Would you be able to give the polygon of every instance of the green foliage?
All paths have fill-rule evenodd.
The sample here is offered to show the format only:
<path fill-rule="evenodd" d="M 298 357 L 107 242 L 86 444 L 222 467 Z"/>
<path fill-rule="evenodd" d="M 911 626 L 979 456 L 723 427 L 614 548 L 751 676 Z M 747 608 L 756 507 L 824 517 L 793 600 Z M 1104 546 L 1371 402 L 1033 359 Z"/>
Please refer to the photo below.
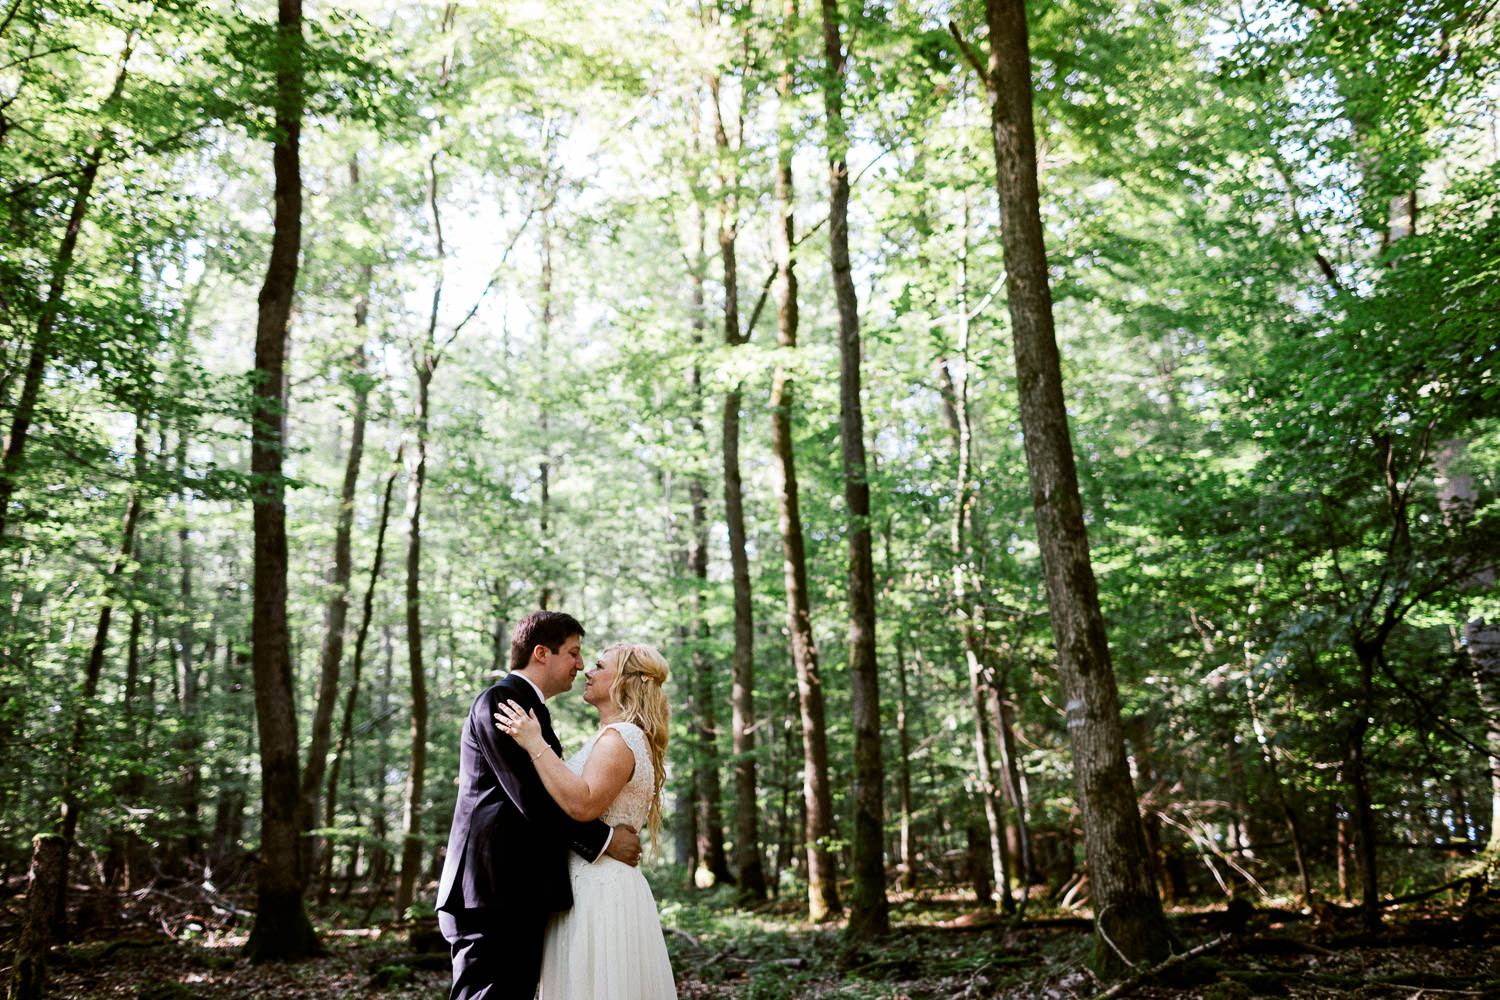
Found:
<path fill-rule="evenodd" d="M 1057 3 L 1030 12 L 1046 227 L 1069 410 L 1094 557 L 1146 820 L 1185 867 L 1188 894 L 1216 896 L 1238 881 L 1295 892 L 1285 816 L 1295 818 L 1320 881 L 1334 873 L 1337 822 L 1350 809 L 1337 741 L 1366 717 L 1381 841 L 1483 840 L 1490 708 L 1476 698 L 1462 623 L 1500 617 L 1494 585 L 1479 583 L 1498 546 L 1500 177 L 1482 137 L 1493 125 L 1494 17 L 1437 1 L 1353 6 Z M 718 713 L 717 756 L 729 765 L 732 622 L 715 422 L 724 391 L 744 386 L 741 445 L 755 616 L 756 762 L 763 846 L 783 907 L 801 899 L 801 739 L 785 616 L 768 408 L 771 372 L 782 363 L 796 376 L 796 456 L 840 822 L 851 775 L 835 321 L 827 259 L 817 26 L 807 10 L 793 32 L 769 4 L 711 8 L 483 3 L 453 9 L 369 3 L 318 12 L 297 52 L 306 73 L 304 241 L 288 388 L 292 623 L 299 721 L 311 711 L 354 390 L 370 392 L 369 426 L 355 499 L 347 683 L 384 478 L 412 435 L 415 370 L 430 324 L 445 350 L 433 378 L 421 578 L 430 706 L 425 845 L 443 844 L 461 723 L 472 696 L 504 669 L 507 629 L 542 596 L 583 616 L 592 644 L 627 637 L 659 643 L 672 666 L 671 799 L 694 769 L 688 682 L 702 661 Z M 245 375 L 269 229 L 272 72 L 290 54 L 266 18 L 223 4 L 22 3 L 0 31 L 0 408 L 11 422 L 43 314 L 57 318 L 0 566 L 0 864 L 23 868 L 28 836 L 55 816 L 74 715 L 85 720 L 83 845 L 118 861 L 130 836 L 164 864 L 236 878 L 257 838 L 259 800 L 249 665 L 250 573 Z M 982 5 L 856 5 L 847 11 L 853 224 L 875 512 L 891 854 L 895 856 L 898 709 L 907 726 L 919 884 L 961 881 L 969 827 L 982 820 L 962 626 L 977 608 L 990 676 L 1005 689 L 1039 862 L 1037 893 L 1073 875 L 1076 816 L 1011 373 L 987 103 L 948 23 L 984 58 Z M 385 879 L 409 756 L 401 469 L 333 824 L 319 831 L 360 884 Z M 733 172 L 742 322 L 770 274 L 769 209 L 780 110 L 792 124 L 801 331 L 795 352 L 773 347 L 771 295 L 746 346 L 721 350 L 714 191 Z M 674 960 L 743 975 L 756 996 L 796 995 L 819 962 L 843 960 L 831 938 L 786 935 L 710 892 L 703 908 L 662 893 Z M 1005 954 L 978 946 L 941 957 L 951 986 L 1001 989 L 1015 970 Z M 712 69 L 743 136 L 730 164 L 715 158 L 703 81 Z M 851 973 L 848 996 L 891 995 L 917 937 Z M 83 705 L 78 682 L 103 608 L 113 611 L 100 692 Z M 698 480 L 712 547 L 706 583 L 683 565 Z M 949 414 L 961 382 L 972 414 L 975 469 L 963 484 Z M 139 545 L 113 578 L 122 515 L 134 489 L 146 504 Z M 58 257 L 92 152 L 100 159 L 71 264 Z M 565 694 L 554 715 L 572 747 L 593 728 L 588 710 Z M 1426 885 L 1442 866 L 1398 858 L 1389 883 Z M 1383 641 L 1367 694 L 1356 643 Z M 956 509 L 968 502 L 969 552 L 954 550 Z M 784 56 L 798 72 L 784 106 L 775 89 Z M 1457 505 L 1443 491 L 1466 476 L 1475 498 Z M 954 567 L 973 572 L 967 601 L 955 595 Z M 697 595 L 707 630 L 685 628 Z"/>

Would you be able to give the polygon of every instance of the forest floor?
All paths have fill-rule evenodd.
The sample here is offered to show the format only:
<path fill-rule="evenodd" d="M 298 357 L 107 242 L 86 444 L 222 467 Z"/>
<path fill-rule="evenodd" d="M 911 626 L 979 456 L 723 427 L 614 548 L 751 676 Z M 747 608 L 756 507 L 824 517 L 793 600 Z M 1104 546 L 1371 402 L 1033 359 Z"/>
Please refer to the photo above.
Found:
<path fill-rule="evenodd" d="M 1034 905 L 1026 921 L 1012 927 L 954 894 L 892 900 L 893 934 L 881 944 L 850 950 L 836 927 L 814 927 L 796 917 L 799 901 L 782 901 L 751 910 L 735 908 L 727 891 L 661 894 L 663 921 L 682 1000 L 912 1000 L 1004 997 L 1013 1000 L 1089 1000 L 1120 984 L 1096 980 L 1084 965 L 1093 941 L 1087 916 L 1044 911 Z M 181 886 L 129 894 L 76 893 L 80 939 L 53 952 L 48 996 L 65 1000 L 336 1000 L 353 996 L 384 1000 L 442 1000 L 447 992 L 447 960 L 430 921 L 396 926 L 370 921 L 362 904 L 314 912 L 327 953 L 305 962 L 251 966 L 238 954 L 250 922 L 242 905 Z M 1500 999 L 1500 902 L 1474 907 L 1447 895 L 1390 909 L 1379 933 L 1363 934 L 1350 910 L 1325 907 L 1320 917 L 1271 907 L 1242 912 L 1239 931 L 1218 941 L 1228 918 L 1222 905 L 1171 911 L 1184 948 L 1220 941 L 1200 956 L 1136 981 L 1126 995 L 1147 1000 L 1246 1000 L 1257 997 L 1435 1000 L 1469 997 Z M 20 897 L 8 893 L 0 910 L 0 974 L 6 982 L 19 923 Z"/>

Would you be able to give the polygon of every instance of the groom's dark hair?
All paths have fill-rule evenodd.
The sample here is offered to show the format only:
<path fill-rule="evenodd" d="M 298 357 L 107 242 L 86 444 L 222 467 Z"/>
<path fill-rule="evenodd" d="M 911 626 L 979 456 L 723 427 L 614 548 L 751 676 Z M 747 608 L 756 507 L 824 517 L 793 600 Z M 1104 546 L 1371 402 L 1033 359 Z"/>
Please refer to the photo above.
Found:
<path fill-rule="evenodd" d="M 510 666 L 512 672 L 524 668 L 530 660 L 533 649 L 538 645 L 544 645 L 555 654 L 567 639 L 575 635 L 582 638 L 586 631 L 574 617 L 566 613 L 547 610 L 539 610 L 530 613 L 517 624 L 513 632 L 511 645 Z"/>

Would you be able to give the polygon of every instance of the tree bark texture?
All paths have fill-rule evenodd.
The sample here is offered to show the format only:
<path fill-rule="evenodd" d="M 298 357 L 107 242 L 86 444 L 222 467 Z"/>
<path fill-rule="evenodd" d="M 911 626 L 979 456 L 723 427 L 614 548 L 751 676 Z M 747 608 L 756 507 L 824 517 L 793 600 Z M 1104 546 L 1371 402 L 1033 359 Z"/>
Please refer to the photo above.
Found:
<path fill-rule="evenodd" d="M 317 951 L 319 943 L 304 910 L 298 819 L 299 788 L 298 743 L 286 603 L 288 559 L 282 470 L 286 424 L 284 395 L 285 353 L 298 272 L 301 226 L 300 134 L 302 110 L 302 0 L 278 0 L 279 43 L 275 79 L 277 137 L 272 152 L 275 182 L 273 232 L 266 278 L 259 295 L 251 417 L 251 460 L 254 539 L 252 661 L 262 776 L 262 833 L 257 868 L 257 911 L 245 950 L 253 962 L 297 959 Z"/>
<path fill-rule="evenodd" d="M 860 941 L 889 933 L 889 913 L 884 874 L 884 794 L 878 668 L 876 654 L 874 577 L 870 512 L 870 491 L 864 441 L 861 396 L 861 349 L 857 299 L 850 264 L 848 242 L 849 181 L 842 104 L 846 65 L 837 0 L 822 0 L 823 32 L 826 67 L 823 87 L 829 140 L 830 224 L 830 260 L 839 318 L 841 434 L 844 488 L 848 519 L 849 663 L 854 741 L 852 883 L 847 936 Z"/>
<path fill-rule="evenodd" d="M 988 75 L 1007 288 L 1025 449 L 1047 594 L 1064 693 L 1070 746 L 1095 908 L 1096 941 L 1095 966 L 1112 973 L 1128 962 L 1158 961 L 1170 953 L 1171 937 L 1151 875 L 1146 843 L 1125 752 L 1118 697 L 1090 558 L 1062 389 L 1040 213 L 1026 16 L 1023 0 L 985 0 L 991 50 Z"/>
<path fill-rule="evenodd" d="M 62 893 L 66 872 L 66 846 L 61 835 L 45 834 L 35 838 L 26 894 L 24 917 L 14 960 L 8 993 L 9 1000 L 41 1000 L 45 993 L 47 956 L 52 943 L 52 918 Z"/>

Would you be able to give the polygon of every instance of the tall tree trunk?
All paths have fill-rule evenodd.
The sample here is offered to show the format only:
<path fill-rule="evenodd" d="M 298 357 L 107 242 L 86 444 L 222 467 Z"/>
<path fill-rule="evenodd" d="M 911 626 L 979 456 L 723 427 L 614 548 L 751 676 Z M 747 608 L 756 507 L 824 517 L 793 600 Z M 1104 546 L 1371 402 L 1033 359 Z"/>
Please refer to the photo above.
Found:
<path fill-rule="evenodd" d="M 903 876 L 901 887 L 909 891 L 915 888 L 918 880 L 918 873 L 915 855 L 915 842 L 912 829 L 913 803 L 911 785 L 911 741 L 908 714 L 910 701 L 903 638 L 899 633 L 894 641 L 898 676 L 898 697 L 896 722 L 899 750 L 898 781 L 900 821 L 899 838 L 899 866 Z"/>
<path fill-rule="evenodd" d="M 332 736 L 332 719 L 338 694 L 351 576 L 351 541 L 354 507 L 363 450 L 369 388 L 363 341 L 356 345 L 355 366 L 350 378 L 355 394 L 350 441 L 336 522 L 333 565 L 330 574 L 331 591 L 325 613 L 316 704 L 309 749 L 301 784 L 304 872 L 309 879 L 320 868 L 318 851 L 328 849 L 322 839 L 310 835 L 317 822 L 319 794 L 322 790 Z M 356 337 L 364 337 L 372 267 L 367 264 L 360 268 L 361 287 L 354 308 Z M 358 184 L 357 163 L 350 163 L 351 183 Z"/>
<path fill-rule="evenodd" d="M 1160 960 L 1171 951 L 1171 937 L 1153 881 L 1135 793 L 1126 759 L 1117 690 L 1091 564 L 1062 389 L 1039 205 L 1026 16 L 1023 0 L 985 0 L 991 50 L 988 72 L 1006 279 L 1025 448 L 1046 587 L 1067 712 L 1069 738 L 1095 908 L 1096 942 L 1094 965 L 1109 974 L 1132 962 Z"/>
<path fill-rule="evenodd" d="M 1026 802 L 1025 786 L 1021 775 L 1011 712 L 1008 673 L 992 665 L 989 674 L 992 708 L 1000 758 L 999 767 L 1004 798 L 1011 808 L 1015 844 L 1008 847 L 1012 870 L 1021 889 L 1021 899 L 1016 911 L 1016 919 L 1022 918 L 1030 894 L 1029 889 L 1033 866 Z"/>
<path fill-rule="evenodd" d="M 859 941 L 889 933 L 889 914 L 884 875 L 884 797 L 878 667 L 876 656 L 875 599 L 869 484 L 864 442 L 861 397 L 861 346 L 856 293 L 852 277 L 848 244 L 849 177 L 846 159 L 847 143 L 842 106 L 846 68 L 837 0 L 822 0 L 824 45 L 826 65 L 823 87 L 829 144 L 831 270 L 839 318 L 841 435 L 844 488 L 848 519 L 849 661 L 854 748 L 852 882 L 847 937 Z"/>
<path fill-rule="evenodd" d="M 53 261 L 46 297 L 42 304 L 20 394 L 16 404 L 0 461 L 0 541 L 4 538 L 10 505 L 20 471 L 20 465 L 44 375 L 52 357 L 54 328 L 60 311 L 67 278 L 71 270 L 78 239 L 104 154 L 111 141 L 106 131 L 101 133 L 85 156 L 63 237 Z M 127 33 L 111 91 L 103 106 L 103 112 L 108 113 L 120 102 L 127 76 L 127 68 L 138 34 L 133 27 Z"/>
<path fill-rule="evenodd" d="M 689 606 L 687 620 L 679 629 L 684 646 L 692 650 L 692 675 L 686 689 L 684 713 L 693 734 L 691 765 L 679 790 L 676 823 L 676 857 L 685 870 L 688 887 L 693 887 L 702 858 L 700 830 L 701 806 L 706 778 L 701 746 L 701 689 L 708 686 L 704 646 L 708 632 L 703 607 L 707 576 L 707 532 L 706 489 L 702 477 L 694 471 L 688 482 L 690 517 L 688 542 L 680 551 L 688 582 Z M 692 264 L 689 268 L 689 320 L 694 358 L 690 373 L 690 412 L 688 420 L 693 439 L 706 455 L 707 437 L 702 416 L 703 399 L 701 371 L 698 359 L 703 346 L 706 321 L 705 275 L 707 268 L 706 237 L 706 213 L 699 203 L 692 216 L 695 223 Z"/>
<path fill-rule="evenodd" d="M 387 624 L 383 630 L 383 669 L 375 717 L 380 720 L 377 729 L 375 797 L 372 807 L 371 832 L 375 840 L 371 859 L 370 880 L 377 893 L 383 893 L 388 885 L 392 863 L 391 855 L 386 846 L 388 833 L 386 782 L 379 777 L 387 773 L 391 762 L 391 744 L 390 702 L 395 679 L 395 644 L 391 626 Z"/>
<path fill-rule="evenodd" d="M 731 707 L 736 791 L 736 863 L 740 892 L 757 899 L 764 896 L 763 876 L 760 872 L 753 747 L 753 611 L 739 455 L 742 390 L 738 383 L 724 394 L 721 428 L 726 528 L 728 537 L 734 610 L 734 640 Z M 733 165 L 739 149 L 732 147 L 721 104 L 720 79 L 717 75 L 709 79 L 714 115 L 714 139 L 719 169 L 718 240 L 724 285 L 723 336 L 726 348 L 733 349 L 749 341 L 740 328 L 737 265 L 737 170 Z M 708 785 L 699 789 L 704 793 L 704 813 L 700 834 L 704 839 L 703 859 L 717 884 L 732 880 L 723 846 L 718 774 L 719 770 L 711 684 L 703 683 L 700 689 L 700 743 Z M 706 683 L 712 676 L 706 669 L 700 676 Z"/>
<path fill-rule="evenodd" d="M 301 223 L 300 133 L 302 108 L 302 0 L 278 0 L 279 19 L 275 95 L 277 136 L 273 146 L 275 205 L 270 261 L 259 297 L 251 418 L 251 456 L 254 545 L 252 658 L 262 774 L 262 836 L 257 868 L 257 911 L 245 950 L 253 962 L 296 959 L 315 952 L 320 945 L 303 907 L 304 876 L 300 869 L 298 810 L 298 743 L 287 616 L 287 544 L 282 470 L 285 433 L 284 364 L 298 269 Z"/>
<path fill-rule="evenodd" d="M 258 740 L 258 726 L 254 723 L 253 706 L 253 683 L 247 686 L 240 665 L 241 655 L 235 651 L 237 644 L 233 636 L 227 636 L 224 645 L 223 676 L 216 685 L 231 715 L 239 719 L 250 715 L 251 721 L 242 735 L 243 743 L 237 747 L 233 740 L 226 748 L 227 752 L 222 759 L 233 762 L 224 768 L 227 777 L 220 782 L 215 804 L 215 813 L 210 860 L 214 867 L 226 865 L 238 854 L 243 841 L 244 814 L 248 796 L 248 762 L 253 758 Z M 252 704 L 246 705 L 246 697 L 252 698 Z"/>
<path fill-rule="evenodd" d="M 201 787 L 201 733 L 198 715 L 199 673 L 195 657 L 195 637 L 193 605 L 193 556 L 188 522 L 185 518 L 178 528 L 177 539 L 180 565 L 179 590 L 182 611 L 178 631 L 178 655 L 176 659 L 178 678 L 179 715 L 181 728 L 178 743 L 182 761 L 178 771 L 177 805 L 182 817 L 183 832 L 180 841 L 182 853 L 188 858 L 195 858 L 201 851 L 200 791 Z M 179 475 L 186 477 L 188 429 L 185 425 L 178 429 L 175 463 Z M 182 490 L 184 508 L 191 500 L 191 490 Z"/>
<path fill-rule="evenodd" d="M 358 697 L 365 651 L 373 610 L 374 596 L 383 565 L 385 542 L 395 482 L 401 468 L 401 451 L 386 476 L 377 524 L 375 549 L 371 564 L 369 579 L 363 598 L 360 622 L 357 630 L 352 658 L 350 683 L 347 692 L 339 739 L 328 771 L 324 821 L 326 827 L 334 827 L 336 819 L 337 786 L 344 759 L 351 745 L 354 715 Z M 320 888 L 320 900 L 325 902 L 330 891 L 331 871 L 331 857 L 324 857 L 324 881 Z"/>
<path fill-rule="evenodd" d="M 778 84 L 780 133 L 774 197 L 779 219 L 773 227 L 773 244 L 778 272 L 776 287 L 779 349 L 785 357 L 777 366 L 772 387 L 772 443 L 778 477 L 778 523 L 782 542 L 784 586 L 792 656 L 796 672 L 803 748 L 803 846 L 806 853 L 809 915 L 814 922 L 827 921 L 841 912 L 835 860 L 829 844 L 834 832 L 831 790 L 828 773 L 825 703 L 812 624 L 792 425 L 795 392 L 791 361 L 796 349 L 799 318 L 798 286 L 793 255 L 794 231 L 792 163 L 795 131 L 791 108 L 797 15 L 797 0 L 783 0 L 783 37 L 785 68 Z M 787 730 L 788 751 L 792 734 Z"/>
<path fill-rule="evenodd" d="M 980 797 L 986 823 L 990 860 L 1000 908 L 1009 914 L 1016 907 L 1010 890 L 1012 875 L 991 732 L 992 717 L 989 708 L 990 683 L 985 634 L 985 610 L 981 588 L 982 576 L 976 564 L 975 553 L 983 548 L 982 533 L 974 515 L 979 499 L 973 464 L 972 419 L 969 406 L 969 321 L 967 293 L 968 204 L 964 204 L 963 247 L 957 259 L 958 281 L 955 307 L 959 321 L 956 365 L 943 365 L 945 374 L 957 373 L 944 389 L 952 395 L 950 421 L 955 428 L 956 500 L 950 532 L 953 555 L 954 602 L 960 625 L 969 682 L 970 703 L 974 724 L 974 746 Z"/>
<path fill-rule="evenodd" d="M 135 747 L 143 745 L 139 711 L 141 663 L 140 647 L 144 616 L 140 608 L 135 606 L 131 613 L 127 642 L 127 667 L 121 702 L 125 745 Z M 111 858 L 106 861 L 108 880 L 112 885 L 118 878 L 127 892 L 137 889 L 143 881 L 147 851 L 144 841 L 128 820 L 112 839 L 110 851 Z M 113 782 L 115 801 L 127 811 L 141 807 L 147 786 L 145 766 L 139 761 L 128 761 Z"/>
<path fill-rule="evenodd" d="M 435 153 L 429 163 L 428 200 L 434 226 L 438 267 L 426 337 L 413 358 L 417 385 L 416 414 L 413 443 L 414 462 L 409 476 L 406 510 L 408 533 L 405 604 L 411 695 L 410 760 L 403 800 L 403 842 L 395 902 L 395 917 L 402 920 L 414 897 L 415 882 L 422 863 L 421 825 L 427 746 L 427 713 L 426 678 L 422 646 L 421 593 L 421 508 L 426 475 L 430 408 L 430 383 L 440 359 L 436 338 L 445 254 L 438 202 L 438 179 Z"/>
<path fill-rule="evenodd" d="M 898 745 L 897 779 L 899 819 L 897 862 L 899 877 L 897 884 L 899 888 L 911 892 L 917 880 L 912 831 L 911 756 L 910 730 L 908 716 L 910 700 L 903 629 L 896 628 L 894 646 L 898 685 L 895 722 Z M 893 536 L 893 518 L 887 513 L 884 532 L 886 572 L 888 579 L 895 579 L 895 566 Z"/>

